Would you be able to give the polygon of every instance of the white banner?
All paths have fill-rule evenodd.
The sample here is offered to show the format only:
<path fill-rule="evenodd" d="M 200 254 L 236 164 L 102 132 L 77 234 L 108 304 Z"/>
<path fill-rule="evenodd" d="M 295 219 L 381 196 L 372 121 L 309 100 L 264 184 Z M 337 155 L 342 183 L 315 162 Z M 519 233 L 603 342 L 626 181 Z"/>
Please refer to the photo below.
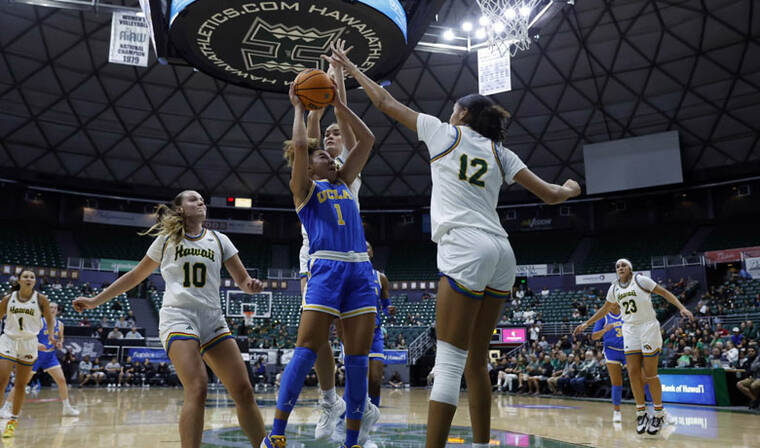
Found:
<path fill-rule="evenodd" d="M 743 261 L 745 261 L 745 270 L 750 274 L 753 279 L 760 279 L 760 257 L 754 257 L 752 258 L 747 258 Z"/>
<path fill-rule="evenodd" d="M 89 208 L 85 207 L 83 214 L 83 222 L 115 225 L 132 227 L 147 228 L 155 223 L 155 216 L 151 214 L 104 210 Z M 252 221 L 207 219 L 204 224 L 205 228 L 221 231 L 225 233 L 248 234 L 263 234 L 263 221 L 259 220 Z"/>
<path fill-rule="evenodd" d="M 601 284 L 605 283 L 608 284 L 617 279 L 617 274 L 613 272 L 613 273 L 588 274 L 582 275 L 576 275 L 575 281 L 576 285 Z M 634 274 L 640 274 L 651 278 L 651 271 L 638 271 Z"/>
<path fill-rule="evenodd" d="M 502 57 L 497 51 L 494 51 L 489 47 L 478 50 L 478 70 L 479 92 L 482 95 L 490 95 L 511 90 L 510 58 L 509 52 Z"/>
<path fill-rule="evenodd" d="M 548 265 L 544 264 L 536 264 L 534 265 L 518 265 L 516 269 L 516 276 L 544 276 L 548 275 Z"/>
<path fill-rule="evenodd" d="M 135 12 L 123 11 L 113 11 L 112 16 L 111 38 L 110 41 L 109 62 L 137 66 L 147 67 L 148 63 L 148 55 L 150 43 L 150 31 L 147 23 L 144 17 L 137 16 Z"/>

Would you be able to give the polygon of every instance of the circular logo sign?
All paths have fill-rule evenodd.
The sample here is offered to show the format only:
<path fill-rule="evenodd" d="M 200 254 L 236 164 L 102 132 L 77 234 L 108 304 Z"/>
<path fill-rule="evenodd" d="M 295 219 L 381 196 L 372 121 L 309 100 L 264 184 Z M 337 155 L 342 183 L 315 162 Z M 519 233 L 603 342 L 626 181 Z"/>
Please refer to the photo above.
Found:
<path fill-rule="evenodd" d="M 298 0 L 265 1 L 235 0 L 181 0 L 173 2 L 170 16 L 170 40 L 182 56 L 194 67 L 216 78 L 255 89 L 287 93 L 290 84 L 298 73 L 308 68 L 327 69 L 327 63 L 319 57 L 329 53 L 330 43 L 343 38 L 352 49 L 349 56 L 360 69 L 373 79 L 382 78 L 400 63 L 406 43 L 406 16 L 398 0 L 360 0 L 353 2 L 341 0 L 302 1 Z"/>

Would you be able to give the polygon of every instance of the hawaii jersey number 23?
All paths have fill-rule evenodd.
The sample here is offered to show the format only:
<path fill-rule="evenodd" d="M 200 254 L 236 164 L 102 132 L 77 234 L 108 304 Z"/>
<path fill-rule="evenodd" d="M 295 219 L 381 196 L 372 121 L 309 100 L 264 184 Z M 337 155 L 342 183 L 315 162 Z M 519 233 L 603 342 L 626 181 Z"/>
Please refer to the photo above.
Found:
<path fill-rule="evenodd" d="M 189 262 L 183 263 L 184 279 L 183 286 L 187 288 L 193 286 L 199 288 L 205 287 L 207 268 L 204 263 L 198 262 L 191 265 Z"/>
<path fill-rule="evenodd" d="M 624 313 L 627 314 L 632 314 L 637 312 L 637 306 L 635 301 L 634 300 L 631 300 L 627 301 L 621 302 L 621 304 L 624 308 Z"/>

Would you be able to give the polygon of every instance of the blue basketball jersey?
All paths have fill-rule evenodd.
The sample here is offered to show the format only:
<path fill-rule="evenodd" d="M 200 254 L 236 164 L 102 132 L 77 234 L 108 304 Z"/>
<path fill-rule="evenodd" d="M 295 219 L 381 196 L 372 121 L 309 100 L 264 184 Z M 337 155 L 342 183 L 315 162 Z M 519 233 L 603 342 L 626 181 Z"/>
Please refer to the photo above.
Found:
<path fill-rule="evenodd" d="M 309 249 L 309 255 L 319 251 L 366 253 L 366 242 L 361 219 L 357 205 L 349 188 L 343 181 L 333 184 L 326 180 L 317 180 L 312 183 L 311 189 L 306 199 L 296 210 L 299 217 L 307 233 L 310 244 Z"/>
<path fill-rule="evenodd" d="M 47 327 L 47 322 L 43 317 L 42 322 L 42 328 L 38 334 L 38 339 L 39 343 L 44 345 L 48 350 L 54 347 L 49 343 Z M 56 340 L 60 329 L 60 321 L 57 319 L 55 319 L 54 335 L 56 335 Z"/>
<path fill-rule="evenodd" d="M 611 313 L 607 313 L 604 318 L 597 321 L 593 330 L 595 332 L 600 330 L 609 324 L 613 324 L 615 326 L 603 335 L 603 340 L 605 348 L 624 349 L 622 330 L 622 314 L 615 315 Z"/>

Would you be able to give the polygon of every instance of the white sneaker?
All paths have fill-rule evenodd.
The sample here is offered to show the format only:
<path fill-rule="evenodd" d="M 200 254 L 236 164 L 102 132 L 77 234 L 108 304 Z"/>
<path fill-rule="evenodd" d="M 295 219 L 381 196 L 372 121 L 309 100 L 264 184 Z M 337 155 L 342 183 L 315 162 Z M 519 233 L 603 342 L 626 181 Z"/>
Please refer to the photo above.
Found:
<path fill-rule="evenodd" d="M 369 436 L 370 431 L 379 420 L 381 416 L 379 409 L 374 404 L 367 400 L 364 412 L 362 418 L 358 440 L 359 445 L 364 446 Z"/>
<path fill-rule="evenodd" d="M 80 411 L 74 408 L 70 405 L 64 404 L 62 414 L 65 416 L 78 416 L 80 413 Z"/>
<path fill-rule="evenodd" d="M 345 418 L 339 418 L 334 430 L 333 434 L 331 436 L 331 441 L 337 443 L 343 443 L 346 437 L 346 433 Z"/>
<path fill-rule="evenodd" d="M 368 440 L 364 443 L 363 448 L 378 448 L 377 444 L 374 442 L 370 440 Z"/>
<path fill-rule="evenodd" d="M 620 411 L 614 411 L 613 414 L 613 420 L 612 418 L 613 423 L 618 423 L 622 422 L 622 415 Z"/>
<path fill-rule="evenodd" d="M 9 401 L 6 401 L 5 405 L 1 408 L 0 409 L 0 418 L 4 419 L 8 419 L 11 417 L 12 407 Z"/>
<path fill-rule="evenodd" d="M 343 399 L 338 398 L 333 403 L 329 403 L 320 398 L 318 405 L 319 413 L 319 418 L 315 430 L 315 440 L 329 439 L 334 432 L 341 415 L 345 412 L 346 405 Z"/>

